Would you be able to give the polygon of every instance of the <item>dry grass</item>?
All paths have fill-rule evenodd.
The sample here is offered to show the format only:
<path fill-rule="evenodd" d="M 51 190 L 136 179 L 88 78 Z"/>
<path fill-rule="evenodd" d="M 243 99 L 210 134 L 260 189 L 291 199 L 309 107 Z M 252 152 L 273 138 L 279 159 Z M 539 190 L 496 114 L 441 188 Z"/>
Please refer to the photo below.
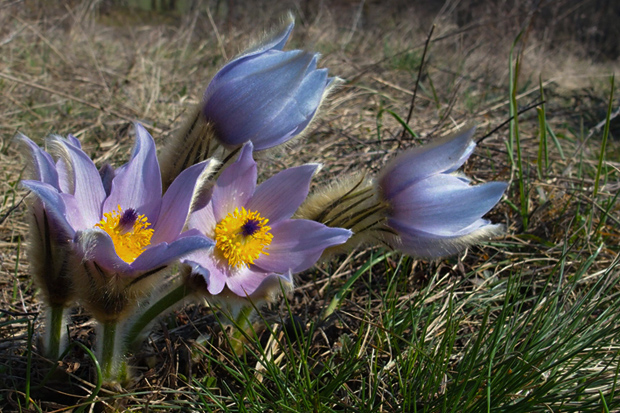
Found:
<path fill-rule="evenodd" d="M 211 23 L 203 7 L 186 14 L 167 17 L 151 12 L 130 12 L 109 7 L 109 2 L 72 2 L 60 7 L 33 0 L 0 3 L 0 276 L 0 322 L 18 320 L 0 327 L 0 388 L 12 388 L 0 400 L 8 411 L 17 409 L 20 392 L 24 392 L 27 367 L 28 320 L 33 321 L 35 336 L 41 327 L 40 308 L 28 270 L 23 244 L 27 238 L 26 210 L 21 204 L 26 192 L 17 186 L 24 165 L 10 140 L 18 130 L 41 144 L 47 134 L 76 134 L 97 164 L 122 162 L 129 155 L 133 120 L 143 122 L 160 145 L 179 127 L 185 113 L 198 102 L 210 78 L 223 63 L 263 33 L 288 8 L 300 15 L 290 47 L 321 51 L 321 65 L 346 81 L 332 96 L 307 137 L 258 164 L 266 177 L 285 167 L 318 160 L 325 165 L 314 185 L 362 167 L 375 171 L 395 152 L 476 122 L 479 138 L 508 119 L 508 50 L 527 16 L 521 13 L 499 20 L 489 13 L 477 23 L 458 27 L 455 10 L 413 9 L 401 2 L 378 4 L 374 2 L 289 3 L 264 2 L 261 8 L 210 2 Z M 454 291 L 463 297 L 475 297 L 491 282 L 515 272 L 531 282 L 534 296 L 558 262 L 565 259 L 566 273 L 577 268 L 604 242 L 588 281 L 596 280 L 617 256 L 620 239 L 618 203 L 610 207 L 609 217 L 596 233 L 590 231 L 584 211 L 595 201 L 601 205 L 617 192 L 620 158 L 617 141 L 610 140 L 606 165 L 610 177 L 601 190 L 602 198 L 591 199 L 600 141 L 594 126 L 605 118 L 608 90 L 607 76 L 619 66 L 609 62 L 594 64 L 576 44 L 550 44 L 533 29 L 521 47 L 523 63 L 519 84 L 519 102 L 522 107 L 539 100 L 538 77 L 545 85 L 547 117 L 564 150 L 564 159 L 550 142 L 552 166 L 541 177 L 536 174 L 539 122 L 533 109 L 519 118 L 529 188 L 530 224 L 524 233 L 520 214 L 504 202 L 492 212 L 491 218 L 508 226 L 506 238 L 442 263 L 417 262 L 393 256 L 367 280 L 356 284 L 336 317 L 323 321 L 313 335 L 310 363 L 325 364 L 324 355 L 340 351 L 369 319 L 379 331 L 392 329 L 380 323 L 387 308 L 379 292 L 391 285 L 390 274 L 398 270 L 399 308 L 434 282 L 443 291 L 422 301 L 446 309 Z M 117 409 L 141 403 L 159 403 L 176 397 L 191 398 L 192 387 L 183 380 L 191 376 L 224 377 L 231 372 L 195 352 L 201 348 L 225 366 L 236 363 L 226 351 L 217 350 L 225 337 L 210 309 L 192 303 L 152 335 L 146 346 L 135 355 L 139 368 L 136 389 L 152 393 L 129 395 L 114 402 Z M 285 303 L 264 311 L 275 331 L 292 312 L 304 324 L 317 321 L 339 286 L 377 251 L 363 249 L 299 276 L 296 289 Z M 506 154 L 507 126 L 486 137 L 464 170 L 477 181 L 516 180 L 515 171 Z M 426 36 L 434 18 L 436 26 L 410 125 L 420 137 L 402 136 L 402 127 L 388 110 L 406 118 Z M 66 392 L 85 396 L 93 385 L 92 365 L 86 353 L 75 350 L 63 366 L 74 378 L 75 387 Z M 60 409 L 77 401 L 53 386 L 35 395 L 44 410 Z M 71 339 L 92 344 L 92 324 L 79 308 L 72 316 Z M 468 298 L 451 310 L 463 320 L 460 329 L 476 331 L 482 316 L 468 307 L 476 299 Z M 430 340 L 441 336 L 448 326 L 439 318 L 426 329 Z M 389 370 L 396 359 L 383 348 L 376 358 Z M 518 206 L 518 185 L 512 186 L 507 198 Z M 43 370 L 32 369 L 32 383 L 42 380 Z M 366 342 L 358 352 L 366 357 L 374 351 Z M 34 366 L 47 365 L 35 351 Z M 200 341 L 199 333 L 213 337 L 210 344 Z M 271 346 L 268 333 L 262 333 L 263 344 Z M 594 227 L 603 215 L 594 211 Z M 277 349 L 274 359 L 287 352 Z M 570 244 L 570 257 L 563 255 Z M 466 348 L 466 340 L 455 345 Z M 230 391 L 241 390 L 233 383 Z"/>

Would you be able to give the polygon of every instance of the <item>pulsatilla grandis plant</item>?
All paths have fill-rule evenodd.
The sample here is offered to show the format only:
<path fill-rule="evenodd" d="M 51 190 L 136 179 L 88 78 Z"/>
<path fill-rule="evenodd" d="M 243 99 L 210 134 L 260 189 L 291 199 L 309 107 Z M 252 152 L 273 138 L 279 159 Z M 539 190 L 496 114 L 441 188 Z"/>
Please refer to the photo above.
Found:
<path fill-rule="evenodd" d="M 45 151 L 23 135 L 17 136 L 29 165 L 22 186 L 28 190 L 31 211 L 29 251 L 31 270 L 49 310 L 43 350 L 49 358 L 57 360 L 64 346 L 63 327 L 67 309 L 80 302 L 98 322 L 97 353 L 106 382 L 117 383 L 129 378 L 125 355 L 137 345 L 155 319 L 189 299 L 206 300 L 233 319 L 240 330 L 251 326 L 254 310 L 294 287 L 294 275 L 337 253 L 365 244 L 387 246 L 415 257 L 434 259 L 454 254 L 470 245 L 500 234 L 503 228 L 482 217 L 499 202 L 507 185 L 498 181 L 473 186 L 468 177 L 458 171 L 475 149 L 473 128 L 454 136 L 438 139 L 398 154 L 374 177 L 363 170 L 318 187 L 308 196 L 311 182 L 320 165 L 308 164 L 286 169 L 259 183 L 255 154 L 278 148 L 285 156 L 287 143 L 306 132 L 334 81 L 324 69 L 317 68 L 318 55 L 299 50 L 283 51 L 294 25 L 288 21 L 285 28 L 228 62 L 214 77 L 185 126 L 161 150 L 161 172 L 153 138 L 141 124 L 135 124 L 135 144 L 128 162 L 117 169 L 107 164 L 97 168 L 74 136 L 47 138 Z M 242 351 L 242 344 L 232 349 Z"/>

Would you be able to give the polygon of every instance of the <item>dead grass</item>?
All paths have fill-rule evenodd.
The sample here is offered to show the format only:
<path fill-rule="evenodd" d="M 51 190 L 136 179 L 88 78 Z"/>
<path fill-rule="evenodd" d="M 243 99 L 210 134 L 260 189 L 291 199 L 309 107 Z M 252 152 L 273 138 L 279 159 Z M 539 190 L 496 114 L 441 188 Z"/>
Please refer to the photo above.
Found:
<path fill-rule="evenodd" d="M 131 122 L 142 121 L 161 145 L 180 125 L 184 115 L 199 99 L 211 76 L 225 62 L 222 51 L 230 58 L 264 31 L 288 8 L 301 15 L 290 46 L 322 51 L 321 65 L 346 81 L 333 95 L 307 138 L 259 164 L 265 176 L 289 166 L 318 160 L 325 165 L 315 185 L 364 166 L 376 171 L 395 152 L 476 122 L 481 137 L 508 118 L 508 50 L 518 32 L 504 28 L 505 20 L 488 17 L 472 27 L 458 27 L 451 9 L 422 13 L 400 4 L 337 2 L 329 7 L 309 2 L 276 6 L 274 1 L 255 8 L 213 9 L 213 25 L 202 10 L 171 18 L 103 7 L 97 2 L 72 2 L 65 7 L 52 7 L 35 0 L 0 4 L 0 263 L 0 320 L 18 320 L 0 329 L 0 387 L 24 391 L 28 319 L 38 332 L 40 305 L 30 278 L 23 246 L 28 234 L 22 205 L 25 192 L 18 185 L 23 165 L 10 140 L 18 130 L 41 144 L 48 133 L 75 134 L 96 161 L 118 163 L 127 158 L 133 140 Z M 552 51 L 532 35 L 524 47 L 518 102 L 524 106 L 537 100 L 539 75 L 546 86 L 548 118 L 564 148 L 564 160 L 554 147 L 550 152 L 553 165 L 544 176 L 536 176 L 534 162 L 538 153 L 538 121 L 533 110 L 522 115 L 520 123 L 530 188 L 531 224 L 525 234 L 518 214 L 504 202 L 492 212 L 491 219 L 507 224 L 507 238 L 483 248 L 474 248 L 457 259 L 434 263 L 391 260 L 370 281 L 357 284 L 337 316 L 323 323 L 313 339 L 313 355 L 334 353 L 367 320 L 380 320 L 385 309 L 379 295 L 366 304 L 364 297 L 372 296 L 389 284 L 386 273 L 400 267 L 405 275 L 399 286 L 404 302 L 433 280 L 445 286 L 445 292 L 465 278 L 472 278 L 469 293 L 477 292 L 489 277 L 500 277 L 518 267 L 523 277 L 543 277 L 561 257 L 566 244 L 578 244 L 566 264 L 569 270 L 590 255 L 601 240 L 606 241 L 595 267 L 608 268 L 617 253 L 620 240 L 618 205 L 614 205 L 598 239 L 592 239 L 579 217 L 585 206 L 591 204 L 592 178 L 599 147 L 598 133 L 586 140 L 593 127 L 605 117 L 607 76 L 619 67 L 613 63 L 594 64 L 577 48 L 556 44 Z M 138 373 L 137 393 L 117 402 L 116 408 L 181 396 L 186 377 L 231 374 L 191 351 L 197 346 L 225 364 L 229 353 L 217 349 L 225 340 L 211 311 L 192 303 L 154 333 L 146 346 L 135 354 Z M 288 298 L 291 312 L 305 324 L 317 319 L 339 286 L 368 259 L 370 251 L 363 250 L 299 276 L 295 292 Z M 483 141 L 464 171 L 478 181 L 515 180 L 506 152 L 507 128 L 502 128 Z M 53 386 L 37 396 L 46 411 L 70 406 L 92 389 L 93 371 L 88 355 L 76 349 L 62 365 L 77 383 L 68 396 Z M 401 137 L 402 128 L 389 109 L 405 119 L 411 100 L 424 42 L 434 16 L 437 25 L 410 125 L 420 138 Z M 70 328 L 72 338 L 91 346 L 94 334 L 87 315 L 76 309 Z M 613 177 L 602 189 L 608 198 L 615 194 L 620 161 L 617 141 L 611 141 L 606 166 Z M 267 309 L 264 314 L 275 330 L 291 322 L 284 304 Z M 35 351 L 32 381 L 40 383 L 46 362 Z M 18 393 L 8 391 L 1 401 L 7 410 L 17 409 Z M 447 305 L 448 292 L 427 299 L 441 306 Z M 469 317 L 469 327 L 474 331 L 481 319 L 478 313 Z M 200 341 L 199 333 L 215 337 L 213 347 Z M 428 330 L 436 338 L 446 326 L 438 323 Z M 518 204 L 518 191 L 514 184 L 507 197 Z M 389 365 L 391 355 L 380 354 Z M 466 316 L 466 307 L 454 310 Z M 267 346 L 268 333 L 261 337 Z"/>

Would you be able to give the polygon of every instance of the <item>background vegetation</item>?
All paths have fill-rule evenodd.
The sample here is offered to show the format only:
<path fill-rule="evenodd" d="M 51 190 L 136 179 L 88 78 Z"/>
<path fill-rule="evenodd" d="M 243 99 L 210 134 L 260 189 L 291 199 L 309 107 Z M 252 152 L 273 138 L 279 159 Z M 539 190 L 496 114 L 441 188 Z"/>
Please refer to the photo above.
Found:
<path fill-rule="evenodd" d="M 613 1 L 418 1 L 221 1 L 77 1 L 5 0 L 0 3 L 0 359 L 0 411 L 130 410 L 247 411 L 568 412 L 608 412 L 620 410 L 619 367 L 620 298 L 618 286 L 619 218 L 618 197 L 620 162 L 617 87 L 610 76 L 618 70 L 618 7 Z M 23 249 L 27 237 L 25 192 L 18 184 L 24 165 L 11 139 L 18 130 L 40 143 L 48 133 L 76 135 L 97 163 L 125 161 L 133 141 L 131 121 L 144 122 L 160 145 L 180 126 L 188 109 L 198 102 L 210 78 L 227 60 L 258 38 L 289 9 L 297 16 L 297 25 L 288 47 L 321 51 L 321 65 L 346 81 L 331 97 L 307 138 L 259 163 L 264 178 L 286 167 L 316 160 L 325 164 L 314 185 L 363 167 L 376 171 L 398 151 L 477 123 L 480 144 L 464 170 L 478 182 L 506 179 L 512 186 L 488 218 L 507 224 L 506 236 L 439 262 L 418 261 L 380 248 L 358 249 L 296 277 L 296 289 L 280 303 L 264 309 L 244 357 L 229 352 L 225 325 L 219 323 L 216 309 L 193 302 L 164 319 L 134 356 L 136 379 L 132 386 L 119 392 L 99 387 L 90 348 L 94 329 L 88 315 L 76 307 L 70 323 L 71 350 L 53 377 L 45 377 L 50 365 L 36 350 L 41 329 L 40 308 Z M 423 47 L 434 24 L 425 61 Z"/>

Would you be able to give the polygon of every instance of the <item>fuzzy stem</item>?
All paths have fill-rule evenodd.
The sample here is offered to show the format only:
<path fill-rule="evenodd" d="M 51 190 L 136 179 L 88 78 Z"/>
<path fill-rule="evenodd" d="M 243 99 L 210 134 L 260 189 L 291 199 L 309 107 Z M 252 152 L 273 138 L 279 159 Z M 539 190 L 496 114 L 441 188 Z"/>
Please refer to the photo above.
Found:
<path fill-rule="evenodd" d="M 234 320 L 234 328 L 232 332 L 231 339 L 231 346 L 233 350 L 237 355 L 241 355 L 243 352 L 243 344 L 245 340 L 245 336 L 248 332 L 252 324 L 250 319 L 252 314 L 254 313 L 255 308 L 253 305 L 243 306 L 242 308 L 237 316 Z"/>
<path fill-rule="evenodd" d="M 118 322 L 114 321 L 107 321 L 102 324 L 103 329 L 100 344 L 100 364 L 104 381 L 116 381 L 118 378 L 118 368 L 121 363 L 117 358 L 116 349 L 116 335 Z"/>
<path fill-rule="evenodd" d="M 48 307 L 47 312 L 48 325 L 47 326 L 47 341 L 45 349 L 46 356 L 51 360 L 55 361 L 58 360 L 60 354 L 63 349 L 62 348 L 63 330 L 65 326 L 65 307 L 61 305 L 53 305 Z"/>
<path fill-rule="evenodd" d="M 189 295 L 193 291 L 184 284 L 180 284 L 172 289 L 157 301 L 148 307 L 129 327 L 127 333 L 125 342 L 127 346 L 131 346 L 135 344 L 143 330 L 154 320 L 163 313 L 168 310 Z"/>

